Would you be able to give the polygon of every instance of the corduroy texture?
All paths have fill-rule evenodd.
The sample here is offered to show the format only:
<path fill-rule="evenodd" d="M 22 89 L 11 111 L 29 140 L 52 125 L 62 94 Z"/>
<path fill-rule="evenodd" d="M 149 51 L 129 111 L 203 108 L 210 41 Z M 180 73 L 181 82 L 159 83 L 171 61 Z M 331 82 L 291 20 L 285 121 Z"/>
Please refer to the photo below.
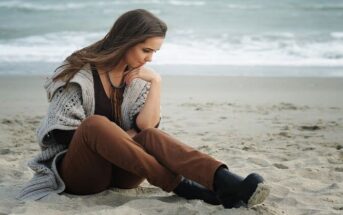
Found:
<path fill-rule="evenodd" d="M 51 193 L 60 193 L 64 191 L 65 187 L 64 183 L 61 179 L 56 168 L 56 162 L 67 152 L 67 146 L 58 144 L 52 137 L 49 132 L 55 129 L 68 130 L 76 129 L 84 119 L 94 114 L 95 108 L 94 90 L 93 83 L 93 78 L 90 65 L 86 64 L 72 79 L 69 87 L 65 87 L 65 82 L 60 80 L 56 81 L 52 81 L 53 77 L 59 74 L 60 69 L 52 76 L 47 79 L 44 86 L 48 94 L 49 107 L 46 115 L 41 122 L 37 130 L 37 136 L 38 142 L 41 148 L 41 153 L 28 162 L 28 166 L 34 171 L 34 176 L 24 187 L 16 197 L 20 200 L 37 200 Z M 143 106 L 147 97 L 150 87 L 150 83 L 140 79 L 134 79 L 130 85 L 126 87 L 123 96 L 123 102 L 121 108 L 122 114 L 123 130 L 130 130 L 133 126 L 133 118 L 139 112 Z"/>

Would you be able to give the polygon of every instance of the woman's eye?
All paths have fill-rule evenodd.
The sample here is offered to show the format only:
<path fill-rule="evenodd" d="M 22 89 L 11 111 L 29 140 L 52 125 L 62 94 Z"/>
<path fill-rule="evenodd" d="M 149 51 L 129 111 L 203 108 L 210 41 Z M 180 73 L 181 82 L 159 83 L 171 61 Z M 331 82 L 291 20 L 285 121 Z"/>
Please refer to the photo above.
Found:
<path fill-rule="evenodd" d="M 143 52 L 146 53 L 150 53 L 151 50 L 147 49 L 143 49 Z"/>

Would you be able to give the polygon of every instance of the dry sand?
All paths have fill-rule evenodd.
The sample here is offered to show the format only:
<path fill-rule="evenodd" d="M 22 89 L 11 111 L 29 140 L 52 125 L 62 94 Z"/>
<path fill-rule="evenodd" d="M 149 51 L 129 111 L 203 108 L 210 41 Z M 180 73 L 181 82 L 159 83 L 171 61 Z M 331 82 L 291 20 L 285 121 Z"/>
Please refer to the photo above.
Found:
<path fill-rule="evenodd" d="M 227 77 L 163 77 L 163 92 L 162 107 L 163 117 L 161 128 L 178 137 L 186 143 L 227 163 L 232 171 L 244 175 L 254 171 L 263 175 L 272 188 L 271 196 L 262 204 L 250 209 L 243 208 L 226 210 L 219 206 L 212 206 L 197 200 L 187 201 L 163 191 L 144 182 L 140 188 L 131 190 L 122 190 L 112 189 L 92 196 L 52 195 L 37 202 L 20 203 L 13 198 L 24 182 L 30 179 L 32 173 L 26 166 L 27 160 L 37 153 L 39 148 L 35 140 L 35 130 L 47 107 L 46 97 L 42 86 L 44 79 L 40 77 L 8 76 L 0 76 L 0 214 L 145 214 L 149 215 L 178 214 L 343 214 L 343 79 L 323 78 L 259 78 Z"/>

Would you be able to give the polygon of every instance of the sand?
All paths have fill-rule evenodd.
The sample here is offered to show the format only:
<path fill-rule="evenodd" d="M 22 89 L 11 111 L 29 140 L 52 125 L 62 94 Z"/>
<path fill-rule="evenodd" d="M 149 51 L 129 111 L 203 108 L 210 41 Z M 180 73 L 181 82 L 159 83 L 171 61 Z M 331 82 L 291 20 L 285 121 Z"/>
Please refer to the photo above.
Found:
<path fill-rule="evenodd" d="M 37 202 L 19 202 L 13 198 L 22 185 L 31 178 L 32 172 L 26 165 L 27 161 L 39 151 L 34 132 L 39 122 L 48 108 L 45 93 L 42 86 L 44 78 L 37 76 L 0 76 L 0 214 L 145 214 L 149 215 L 176 214 L 337 214 L 343 214 L 343 79 L 325 78 L 268 78 L 246 77 L 207 77 L 167 76 L 163 77 L 162 109 L 163 118 L 161 128 L 174 135 L 186 143 L 227 163 L 231 170 L 242 175 L 257 172 L 263 175 L 273 191 L 265 202 L 252 208 L 224 209 L 220 206 L 213 206 L 197 200 L 188 201 L 150 185 L 146 181 L 137 189 L 127 190 L 111 189 L 95 195 L 84 196 L 60 195 L 52 195 Z"/>

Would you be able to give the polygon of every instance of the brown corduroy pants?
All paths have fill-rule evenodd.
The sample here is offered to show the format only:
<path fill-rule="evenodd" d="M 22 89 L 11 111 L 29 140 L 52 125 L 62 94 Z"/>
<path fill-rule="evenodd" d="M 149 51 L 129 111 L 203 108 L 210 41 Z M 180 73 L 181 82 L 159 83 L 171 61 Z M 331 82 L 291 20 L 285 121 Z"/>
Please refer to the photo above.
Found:
<path fill-rule="evenodd" d="M 65 192 L 80 195 L 97 193 L 105 190 L 111 187 L 115 187 L 127 189 L 137 187 L 145 178 L 151 184 L 159 187 L 168 192 L 172 191 L 178 184 L 183 176 L 199 183 L 213 191 L 213 179 L 216 169 L 223 164 L 215 159 L 184 144 L 161 130 L 154 128 L 147 129 L 142 131 L 132 138 L 123 130 L 104 116 L 94 115 L 84 120 L 75 132 L 65 156 L 58 164 L 58 171 L 66 186 Z"/>

